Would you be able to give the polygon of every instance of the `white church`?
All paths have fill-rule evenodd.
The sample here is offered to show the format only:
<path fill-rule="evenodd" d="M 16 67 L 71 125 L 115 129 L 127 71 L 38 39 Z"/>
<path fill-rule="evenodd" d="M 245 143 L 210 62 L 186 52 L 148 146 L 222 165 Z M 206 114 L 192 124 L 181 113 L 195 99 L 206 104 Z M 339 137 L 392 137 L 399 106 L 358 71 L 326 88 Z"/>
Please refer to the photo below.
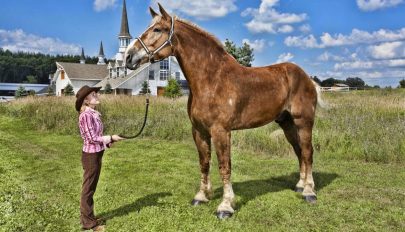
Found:
<path fill-rule="evenodd" d="M 75 93 L 84 85 L 100 87 L 104 90 L 106 85 L 110 84 L 114 94 L 138 95 L 142 88 L 142 84 L 148 80 L 151 95 L 162 95 L 168 83 L 169 78 L 174 78 L 182 85 L 183 94 L 188 94 L 188 85 L 177 61 L 174 56 L 153 64 L 145 64 L 134 70 L 127 69 L 124 65 L 124 54 L 127 47 L 130 43 L 132 38 L 129 31 L 126 7 L 126 2 L 124 0 L 123 5 L 121 23 L 121 29 L 118 36 L 119 42 L 119 49 L 112 62 L 105 64 L 105 58 L 102 41 L 100 47 L 97 64 L 85 64 L 84 50 L 82 49 L 81 59 L 79 63 L 56 62 L 57 69 L 52 78 L 52 83 L 55 88 L 55 94 L 62 97 L 65 86 L 71 84 Z"/>

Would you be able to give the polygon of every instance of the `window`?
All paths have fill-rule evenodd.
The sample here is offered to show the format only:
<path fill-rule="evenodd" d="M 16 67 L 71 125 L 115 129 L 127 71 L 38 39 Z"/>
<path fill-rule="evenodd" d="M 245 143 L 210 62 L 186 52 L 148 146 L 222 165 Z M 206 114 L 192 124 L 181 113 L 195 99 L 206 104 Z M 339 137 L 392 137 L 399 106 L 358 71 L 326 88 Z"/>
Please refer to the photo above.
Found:
<path fill-rule="evenodd" d="M 119 68 L 117 68 L 116 71 L 116 76 L 119 77 L 120 71 L 119 73 Z"/>
<path fill-rule="evenodd" d="M 160 80 L 163 81 L 167 80 L 168 78 L 168 71 L 166 70 L 161 70 L 160 73 Z"/>
<path fill-rule="evenodd" d="M 180 72 L 175 72 L 175 76 L 176 80 L 180 80 Z"/>
<path fill-rule="evenodd" d="M 109 78 L 112 78 L 112 69 L 113 68 L 109 69 Z"/>
<path fill-rule="evenodd" d="M 127 69 L 128 68 L 124 67 L 124 76 L 127 76 Z"/>
<path fill-rule="evenodd" d="M 61 80 L 64 80 L 65 76 L 65 74 L 64 70 L 61 70 Z"/>
<path fill-rule="evenodd" d="M 149 73 L 149 80 L 154 80 L 155 79 L 154 76 L 154 70 L 150 70 Z"/>
<path fill-rule="evenodd" d="M 168 60 L 164 60 L 160 61 L 160 70 L 169 70 L 169 64 Z"/>

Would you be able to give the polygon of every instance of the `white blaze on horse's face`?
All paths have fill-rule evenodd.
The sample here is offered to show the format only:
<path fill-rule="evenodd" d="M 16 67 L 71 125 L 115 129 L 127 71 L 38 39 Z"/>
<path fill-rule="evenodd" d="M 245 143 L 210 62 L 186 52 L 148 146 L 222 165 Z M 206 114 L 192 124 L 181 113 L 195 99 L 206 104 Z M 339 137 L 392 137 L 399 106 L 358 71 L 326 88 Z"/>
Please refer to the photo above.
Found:
<path fill-rule="evenodd" d="M 151 55 L 154 51 L 167 41 L 169 37 L 171 22 L 168 22 L 161 17 L 163 16 L 155 16 L 152 20 L 151 24 L 141 36 L 139 37 L 147 48 L 146 50 L 139 39 L 135 39 L 128 47 L 125 53 L 125 59 L 127 68 L 132 69 L 136 69 L 141 65 L 150 61 L 163 59 L 169 56 L 172 52 L 171 46 L 168 45 L 164 47 L 155 54 Z"/>

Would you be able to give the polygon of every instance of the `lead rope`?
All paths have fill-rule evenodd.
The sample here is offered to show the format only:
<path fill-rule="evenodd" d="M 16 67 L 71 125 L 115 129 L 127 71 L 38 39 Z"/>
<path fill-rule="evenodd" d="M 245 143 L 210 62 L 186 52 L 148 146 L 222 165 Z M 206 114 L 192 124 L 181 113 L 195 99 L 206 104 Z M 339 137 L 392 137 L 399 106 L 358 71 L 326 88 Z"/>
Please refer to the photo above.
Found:
<path fill-rule="evenodd" d="M 144 118 L 143 124 L 141 128 L 137 134 L 132 136 L 125 135 L 121 134 L 117 135 L 119 136 L 126 139 L 132 139 L 137 137 L 142 133 L 147 121 L 149 105 L 150 92 L 149 89 L 149 75 L 150 67 L 151 63 L 149 61 L 148 67 L 147 78 L 147 82 L 146 99 L 146 106 Z"/>

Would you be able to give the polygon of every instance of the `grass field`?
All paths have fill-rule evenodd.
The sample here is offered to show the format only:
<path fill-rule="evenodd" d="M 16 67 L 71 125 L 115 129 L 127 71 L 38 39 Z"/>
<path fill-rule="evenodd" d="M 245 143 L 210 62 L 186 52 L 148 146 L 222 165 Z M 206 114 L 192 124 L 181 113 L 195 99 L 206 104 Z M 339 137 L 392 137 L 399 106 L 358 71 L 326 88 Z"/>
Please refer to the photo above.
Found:
<path fill-rule="evenodd" d="M 318 197 L 317 205 L 306 205 L 292 189 L 298 179 L 298 165 L 290 147 L 274 125 L 252 130 L 235 132 L 233 138 L 233 185 L 237 200 L 237 211 L 231 219 L 224 221 L 216 220 L 215 211 L 221 199 L 222 192 L 215 155 L 211 172 L 215 192 L 214 198 L 210 203 L 195 208 L 189 205 L 199 186 L 199 174 L 198 159 L 190 134 L 190 126 L 187 118 L 184 99 L 176 100 L 152 99 L 150 118 L 144 135 L 141 139 L 119 143 L 105 153 L 102 174 L 95 197 L 96 213 L 107 218 L 107 231 L 405 231 L 405 91 L 368 91 L 323 96 L 331 106 L 330 110 L 319 109 L 313 138 L 315 147 L 314 176 Z M 82 172 L 80 160 L 81 140 L 77 133 L 76 123 L 77 117 L 73 109 L 73 98 L 31 98 L 0 106 L 0 231 L 79 231 L 79 204 Z M 102 110 L 107 133 L 124 131 L 126 127 L 135 128 L 142 122 L 143 99 L 119 97 L 103 98 Z"/>

